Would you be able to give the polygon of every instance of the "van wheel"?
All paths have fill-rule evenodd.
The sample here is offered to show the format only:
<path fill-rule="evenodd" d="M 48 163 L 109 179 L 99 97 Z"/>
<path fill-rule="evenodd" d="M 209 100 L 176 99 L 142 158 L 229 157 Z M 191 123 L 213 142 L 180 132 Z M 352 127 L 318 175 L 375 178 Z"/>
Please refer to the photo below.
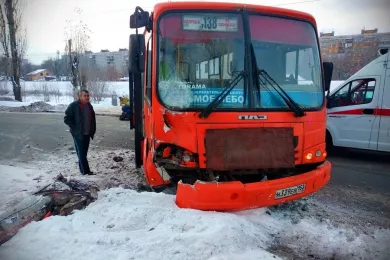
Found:
<path fill-rule="evenodd" d="M 329 131 L 326 131 L 326 149 L 328 153 L 332 153 L 335 152 L 335 148 L 333 144 L 333 140 L 331 135 Z"/>

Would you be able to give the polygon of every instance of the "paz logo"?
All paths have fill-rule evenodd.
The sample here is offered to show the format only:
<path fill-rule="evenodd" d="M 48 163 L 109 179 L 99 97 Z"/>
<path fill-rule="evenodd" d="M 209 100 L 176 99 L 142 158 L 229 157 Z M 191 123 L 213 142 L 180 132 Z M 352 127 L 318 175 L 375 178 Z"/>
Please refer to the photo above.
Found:
<path fill-rule="evenodd" d="M 238 118 L 240 120 L 267 120 L 267 116 L 265 115 L 239 115 Z"/>

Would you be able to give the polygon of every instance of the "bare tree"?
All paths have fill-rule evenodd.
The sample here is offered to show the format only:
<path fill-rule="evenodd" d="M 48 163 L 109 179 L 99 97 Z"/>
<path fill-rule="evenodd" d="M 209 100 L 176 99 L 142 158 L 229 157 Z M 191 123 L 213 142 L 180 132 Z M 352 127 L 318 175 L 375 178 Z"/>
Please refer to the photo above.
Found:
<path fill-rule="evenodd" d="M 106 70 L 105 77 L 108 81 L 115 81 L 119 79 L 120 75 L 120 74 L 115 67 L 116 66 L 109 66 L 111 65 L 107 66 Z"/>
<path fill-rule="evenodd" d="M 54 60 L 51 58 L 44 60 L 41 64 L 40 68 L 45 69 L 49 71 L 54 73 L 55 71 L 55 60 Z"/>
<path fill-rule="evenodd" d="M 123 77 L 129 77 L 129 70 L 127 65 L 123 65 L 125 66 L 122 66 L 122 70 L 121 75 Z"/>
<path fill-rule="evenodd" d="M 27 74 L 27 73 L 31 72 L 40 68 L 40 66 L 38 65 L 33 64 L 29 61 L 27 60 L 26 62 L 22 62 L 21 68 L 21 72 L 20 72 L 22 76 Z"/>
<path fill-rule="evenodd" d="M 22 29 L 22 5 L 20 0 L 3 0 L 0 4 L 0 36 L 1 46 L 4 52 L 6 72 L 8 77 L 10 73 L 12 76 L 12 83 L 15 100 L 22 101 L 20 81 L 20 73 L 23 56 L 24 58 L 27 42 L 26 35 L 26 31 Z M 12 74 L 10 72 L 10 68 L 12 68 Z"/>
<path fill-rule="evenodd" d="M 89 79 L 87 84 L 88 90 L 90 93 L 91 97 L 94 102 L 98 103 L 103 100 L 109 95 L 109 84 L 107 81 L 107 71 L 106 73 L 102 73 L 99 69 L 95 68 L 96 69 L 91 69 L 88 74 Z"/>
<path fill-rule="evenodd" d="M 69 55 L 69 67 L 68 74 L 72 74 L 73 78 L 72 82 L 73 88 L 74 98 L 76 98 L 76 92 L 81 88 L 87 88 L 87 74 L 88 66 L 83 65 L 86 56 L 85 53 L 89 50 L 90 42 L 90 37 L 89 35 L 91 32 L 86 24 L 81 20 L 82 9 L 76 9 L 77 18 L 73 20 L 68 20 L 67 25 L 65 29 L 65 37 L 66 45 L 65 50 Z"/>
<path fill-rule="evenodd" d="M 4 12 L 4 2 L 3 0 L 1 4 L 0 2 L 0 39 L 2 51 L 1 62 L 1 69 L 4 74 L 8 77 L 10 73 L 9 66 L 10 62 L 9 53 L 9 40 L 8 27 L 5 13 Z"/>

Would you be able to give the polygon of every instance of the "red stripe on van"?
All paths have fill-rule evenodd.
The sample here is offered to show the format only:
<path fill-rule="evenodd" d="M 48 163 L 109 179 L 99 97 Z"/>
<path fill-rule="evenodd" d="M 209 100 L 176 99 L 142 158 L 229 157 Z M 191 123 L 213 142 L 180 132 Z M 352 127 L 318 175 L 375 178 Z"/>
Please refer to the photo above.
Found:
<path fill-rule="evenodd" d="M 384 116 L 390 116 L 390 109 L 376 109 L 376 113 L 379 115 Z"/>
<path fill-rule="evenodd" d="M 341 115 L 363 115 L 363 109 L 352 109 L 354 110 L 349 110 L 333 112 L 328 113 L 328 114 Z M 375 108 L 374 111 L 374 115 L 381 116 L 390 116 L 390 109 L 383 109 Z"/>
<path fill-rule="evenodd" d="M 355 110 L 350 110 L 340 111 L 328 113 L 329 114 L 345 115 L 359 115 L 363 114 L 362 111 L 362 109 L 353 109 Z"/>

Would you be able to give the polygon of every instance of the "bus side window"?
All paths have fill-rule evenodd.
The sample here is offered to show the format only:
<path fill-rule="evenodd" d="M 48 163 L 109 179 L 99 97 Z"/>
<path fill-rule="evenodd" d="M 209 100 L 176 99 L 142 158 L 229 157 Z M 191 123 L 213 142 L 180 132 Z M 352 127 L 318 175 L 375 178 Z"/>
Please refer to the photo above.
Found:
<path fill-rule="evenodd" d="M 286 52 L 286 64 L 285 64 L 287 83 L 293 84 L 297 84 L 297 76 L 296 76 L 298 68 L 297 65 L 298 64 L 297 57 L 297 51 L 295 50 L 296 51 Z"/>
<path fill-rule="evenodd" d="M 147 61 L 146 80 L 146 97 L 149 101 L 151 104 L 152 98 L 152 70 L 151 72 L 152 64 L 152 54 L 151 45 L 152 37 L 150 37 L 147 44 Z"/>

